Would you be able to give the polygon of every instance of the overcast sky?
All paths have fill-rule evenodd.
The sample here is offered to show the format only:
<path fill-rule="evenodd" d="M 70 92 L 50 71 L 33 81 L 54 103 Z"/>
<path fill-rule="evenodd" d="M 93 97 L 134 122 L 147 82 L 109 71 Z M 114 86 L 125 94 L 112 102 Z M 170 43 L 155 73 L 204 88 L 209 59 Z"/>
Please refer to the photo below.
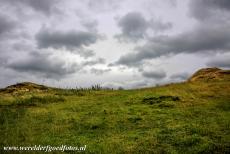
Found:
<path fill-rule="evenodd" d="M 198 69 L 205 67 L 218 67 L 226 69 L 230 69 L 230 0 L 112 0 L 84 0 L 80 1 L 72 0 L 0 0 L 0 87 L 4 87 L 11 84 L 27 81 L 59 87 L 86 87 L 96 84 L 115 88 L 121 86 L 125 88 L 134 88 L 150 86 L 172 82 L 182 81 L 186 79 Z"/>

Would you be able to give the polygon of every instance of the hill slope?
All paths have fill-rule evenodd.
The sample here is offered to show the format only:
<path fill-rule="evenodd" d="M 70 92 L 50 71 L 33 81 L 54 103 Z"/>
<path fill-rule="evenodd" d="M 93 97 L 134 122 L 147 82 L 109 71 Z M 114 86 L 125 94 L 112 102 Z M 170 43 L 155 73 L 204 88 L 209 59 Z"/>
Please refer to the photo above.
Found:
<path fill-rule="evenodd" d="M 85 153 L 230 153 L 230 80 L 220 79 L 222 80 L 203 80 L 166 85 L 161 87 L 132 90 L 119 90 L 115 91 L 109 90 L 71 90 L 51 89 L 39 92 L 33 91 L 11 95 L 4 93 L 0 93 L 0 146 L 11 146 L 48 145 L 55 146 L 62 145 L 82 146 L 87 145 Z"/>

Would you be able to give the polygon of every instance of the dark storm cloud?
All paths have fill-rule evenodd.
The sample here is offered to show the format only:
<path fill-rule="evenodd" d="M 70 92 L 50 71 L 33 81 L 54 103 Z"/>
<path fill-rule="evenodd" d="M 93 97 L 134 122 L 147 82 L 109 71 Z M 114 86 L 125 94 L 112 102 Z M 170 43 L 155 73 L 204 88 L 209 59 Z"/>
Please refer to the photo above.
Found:
<path fill-rule="evenodd" d="M 162 79 L 166 77 L 166 73 L 162 70 L 159 70 L 155 71 L 146 71 L 142 72 L 142 75 L 147 78 L 156 79 Z"/>
<path fill-rule="evenodd" d="M 220 51 L 225 52 L 229 52 L 230 48 L 230 26 L 226 25 L 222 25 L 224 26 L 210 27 L 200 26 L 188 32 L 185 32 L 175 36 L 159 36 L 151 39 L 144 45 L 136 48 L 134 53 L 129 53 L 120 57 L 116 64 L 128 65 L 133 65 L 136 63 L 146 59 L 150 59 L 157 58 L 163 56 L 167 56 L 174 55 L 182 53 L 201 53 L 206 54 L 215 53 Z"/>
<path fill-rule="evenodd" d="M 47 14 L 50 14 L 53 8 L 55 8 L 55 4 L 59 1 L 55 0 L 23 0 L 24 2 L 36 10 L 39 11 L 43 12 Z"/>
<path fill-rule="evenodd" d="M 135 12 L 130 12 L 124 16 L 118 21 L 118 25 L 121 29 L 122 30 L 122 34 L 117 36 L 119 38 L 127 38 L 133 40 L 137 40 L 141 38 L 144 38 L 145 33 L 148 26 L 147 22 L 144 17 L 143 17 L 141 13 Z"/>
<path fill-rule="evenodd" d="M 158 19 L 159 20 L 153 19 L 152 18 L 149 22 L 149 27 L 155 31 L 158 32 L 164 31 L 172 28 L 173 27 L 172 23 L 166 22 L 165 23 Z"/>
<path fill-rule="evenodd" d="M 56 5 L 58 2 L 58 0 L 0 0 L 1 3 L 4 4 L 9 5 L 10 8 L 14 7 L 18 8 L 25 9 L 25 5 L 27 7 L 29 7 L 36 11 L 43 13 L 47 15 L 50 15 L 53 10 L 57 9 L 56 6 Z"/>
<path fill-rule="evenodd" d="M 172 24 L 170 23 L 165 23 L 159 20 L 152 19 L 148 21 L 149 20 L 146 20 L 142 14 L 138 12 L 129 12 L 118 21 L 118 26 L 121 28 L 122 34 L 116 35 L 114 36 L 120 40 L 126 40 L 137 41 L 137 40 L 145 38 L 147 29 L 150 29 L 156 32 L 163 31 L 172 28 Z"/>
<path fill-rule="evenodd" d="M 51 47 L 57 49 L 61 48 L 65 48 L 69 50 L 73 50 L 77 48 L 81 48 L 85 46 L 88 46 L 95 43 L 101 37 L 97 34 L 92 32 L 78 31 L 73 31 L 75 30 L 65 32 L 59 31 L 53 31 L 43 28 L 36 34 L 36 38 L 38 45 L 39 48 L 47 48 Z"/>
<path fill-rule="evenodd" d="M 218 57 L 214 59 L 210 59 L 207 63 L 207 66 L 212 67 L 219 67 L 230 68 L 230 56 L 228 55 L 229 56 Z"/>
<path fill-rule="evenodd" d="M 91 73 L 97 75 L 101 75 L 110 71 L 112 70 L 110 69 L 100 69 L 92 68 L 90 71 Z"/>
<path fill-rule="evenodd" d="M 10 68 L 18 72 L 35 73 L 39 76 L 40 75 L 45 77 L 58 79 L 70 74 L 74 73 L 80 69 L 76 64 L 72 64 L 69 66 L 67 66 L 65 61 L 64 60 L 56 59 L 51 57 L 50 54 L 42 54 L 38 52 L 31 52 L 27 58 L 18 59 L 8 63 L 5 67 Z"/>
<path fill-rule="evenodd" d="M 200 20 L 206 20 L 214 17 L 219 19 L 226 15 L 222 13 L 224 12 L 222 11 L 230 11 L 230 1 L 228 0 L 191 0 L 190 3 L 190 14 L 194 17 Z"/>
<path fill-rule="evenodd" d="M 172 74 L 170 77 L 170 79 L 181 80 L 187 80 L 189 76 L 189 74 L 185 72 L 180 73 Z"/>
<path fill-rule="evenodd" d="M 6 66 L 4 65 L 7 63 L 7 59 L 3 58 L 1 54 L 0 55 L 0 67 Z"/>
<path fill-rule="evenodd" d="M 4 34 L 11 32 L 14 28 L 16 23 L 14 21 L 10 20 L 11 19 L 7 16 L 3 16 L 5 15 L 0 14 L 0 37 Z"/>

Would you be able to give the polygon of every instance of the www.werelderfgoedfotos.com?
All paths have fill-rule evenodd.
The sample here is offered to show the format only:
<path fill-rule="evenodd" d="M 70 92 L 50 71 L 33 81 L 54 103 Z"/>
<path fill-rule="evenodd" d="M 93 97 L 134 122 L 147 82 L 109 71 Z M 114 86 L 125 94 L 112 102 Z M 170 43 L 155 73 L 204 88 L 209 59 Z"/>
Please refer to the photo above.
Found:
<path fill-rule="evenodd" d="M 230 0 L 81 0 L 0 0 L 0 153 L 10 154 L 15 153 L 75 153 L 98 154 L 224 154 L 230 153 Z"/>

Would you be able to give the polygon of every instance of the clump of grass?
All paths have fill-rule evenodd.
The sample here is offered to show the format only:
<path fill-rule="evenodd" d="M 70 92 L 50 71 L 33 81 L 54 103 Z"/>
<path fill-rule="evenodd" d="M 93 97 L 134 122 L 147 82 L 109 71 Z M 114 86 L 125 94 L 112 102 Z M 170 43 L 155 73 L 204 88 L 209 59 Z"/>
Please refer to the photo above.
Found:
<path fill-rule="evenodd" d="M 92 85 L 91 89 L 94 90 L 102 90 L 103 88 L 98 84 L 94 85 Z"/>
<path fill-rule="evenodd" d="M 137 123 L 138 121 L 142 120 L 142 118 L 138 116 L 132 116 L 134 117 L 129 117 L 128 120 L 133 123 Z"/>
<path fill-rule="evenodd" d="M 145 98 L 141 101 L 144 103 L 151 104 L 149 105 L 156 104 L 169 101 L 180 101 L 180 98 L 177 96 L 160 96 L 158 97 L 151 97 Z"/>

